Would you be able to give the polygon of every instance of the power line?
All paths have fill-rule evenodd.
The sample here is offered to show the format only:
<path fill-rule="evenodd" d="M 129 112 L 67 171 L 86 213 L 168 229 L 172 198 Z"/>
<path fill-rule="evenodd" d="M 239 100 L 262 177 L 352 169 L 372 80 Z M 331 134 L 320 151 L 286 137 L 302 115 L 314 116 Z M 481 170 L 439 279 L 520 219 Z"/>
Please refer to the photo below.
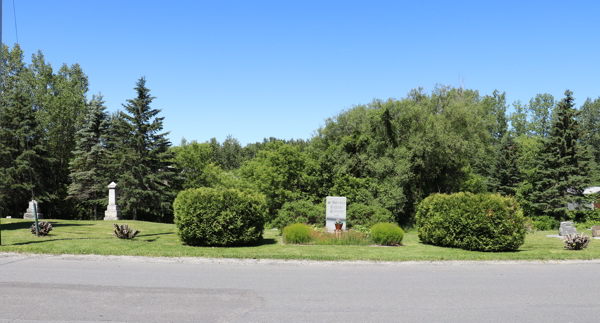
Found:
<path fill-rule="evenodd" d="M 15 1 L 13 0 L 13 11 L 15 24 L 15 28 L 17 44 L 19 44 L 18 36 L 17 23 L 16 14 Z"/>

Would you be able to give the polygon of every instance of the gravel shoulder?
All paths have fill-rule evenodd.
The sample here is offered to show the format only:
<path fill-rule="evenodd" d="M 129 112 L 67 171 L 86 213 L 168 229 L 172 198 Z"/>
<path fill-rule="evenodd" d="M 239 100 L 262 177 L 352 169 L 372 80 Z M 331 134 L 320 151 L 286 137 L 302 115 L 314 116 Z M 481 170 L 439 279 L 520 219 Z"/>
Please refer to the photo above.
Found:
<path fill-rule="evenodd" d="M 147 263 L 174 263 L 197 264 L 221 264 L 244 265 L 290 266 L 337 266 L 360 267 L 396 267 L 426 265 L 431 266 L 456 266 L 467 265 L 471 266 L 475 265 L 486 266 L 495 265 L 536 264 L 559 265 L 569 265 L 600 264 L 600 259 L 588 260 L 566 260 L 544 261 L 406 261 L 402 262 L 380 261 L 326 261 L 304 260 L 252 259 L 218 258 L 188 257 L 161 257 L 127 256 L 84 255 L 66 254 L 57 255 L 49 254 L 40 254 L 5 252 L 0 252 L 0 258 L 35 259 L 78 260 L 104 262 L 124 262 Z"/>

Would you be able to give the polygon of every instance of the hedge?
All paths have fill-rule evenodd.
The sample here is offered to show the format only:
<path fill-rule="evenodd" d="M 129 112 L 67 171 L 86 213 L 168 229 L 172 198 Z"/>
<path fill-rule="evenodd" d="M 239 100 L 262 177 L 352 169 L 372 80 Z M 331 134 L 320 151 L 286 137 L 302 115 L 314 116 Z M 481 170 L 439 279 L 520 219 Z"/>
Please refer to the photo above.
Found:
<path fill-rule="evenodd" d="M 419 238 L 424 243 L 447 247 L 454 247 L 467 250 L 490 251 L 504 251 L 517 250 L 524 242 L 526 231 L 524 223 L 525 219 L 519 205 L 513 197 L 504 197 L 497 194 L 485 194 L 457 193 L 452 195 L 442 194 L 434 194 L 423 200 L 417 207 L 416 218 Z"/>
<path fill-rule="evenodd" d="M 175 221 L 180 239 L 184 244 L 195 246 L 229 246 L 253 244 L 262 240 L 265 217 L 267 213 L 267 208 L 264 195 L 250 191 L 242 191 L 235 189 L 198 188 L 181 191 L 174 202 Z"/>

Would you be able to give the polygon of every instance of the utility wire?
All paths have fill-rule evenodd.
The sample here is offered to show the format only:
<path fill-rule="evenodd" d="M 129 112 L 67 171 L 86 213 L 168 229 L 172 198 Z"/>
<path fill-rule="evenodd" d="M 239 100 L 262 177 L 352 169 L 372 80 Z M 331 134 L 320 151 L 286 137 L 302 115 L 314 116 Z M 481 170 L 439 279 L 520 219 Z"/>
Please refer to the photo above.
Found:
<path fill-rule="evenodd" d="M 16 14 L 15 1 L 13 0 L 13 11 L 15 24 L 15 28 L 17 44 L 19 44 L 18 36 L 17 23 Z"/>

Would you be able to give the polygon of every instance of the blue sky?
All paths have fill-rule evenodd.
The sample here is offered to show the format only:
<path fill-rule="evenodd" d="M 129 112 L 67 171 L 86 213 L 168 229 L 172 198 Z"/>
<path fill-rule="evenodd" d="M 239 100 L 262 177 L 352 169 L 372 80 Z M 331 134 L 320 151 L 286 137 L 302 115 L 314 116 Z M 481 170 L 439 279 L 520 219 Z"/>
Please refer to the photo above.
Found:
<path fill-rule="evenodd" d="M 91 82 L 89 95 L 103 93 L 109 111 L 122 109 L 121 104 L 135 96 L 133 88 L 140 76 L 146 76 L 148 86 L 156 98 L 152 106 L 162 110 L 165 130 L 174 144 L 179 144 L 181 137 L 202 142 L 214 137 L 222 142 L 229 133 L 244 145 L 268 137 L 306 139 L 328 118 L 354 105 L 367 103 L 374 99 L 403 98 L 411 89 L 421 86 L 429 92 L 438 84 L 462 86 L 490 95 L 494 89 L 506 91 L 509 104 L 518 99 L 525 102 L 539 93 L 549 93 L 560 99 L 566 89 L 573 90 L 578 106 L 587 98 L 600 97 L 600 18 L 600 1 L 218 1 L 15 0 L 19 41 L 29 63 L 31 54 L 40 49 L 56 71 L 64 63 L 81 65 Z M 4 0 L 4 42 L 12 46 L 16 41 L 12 0 Z"/>

